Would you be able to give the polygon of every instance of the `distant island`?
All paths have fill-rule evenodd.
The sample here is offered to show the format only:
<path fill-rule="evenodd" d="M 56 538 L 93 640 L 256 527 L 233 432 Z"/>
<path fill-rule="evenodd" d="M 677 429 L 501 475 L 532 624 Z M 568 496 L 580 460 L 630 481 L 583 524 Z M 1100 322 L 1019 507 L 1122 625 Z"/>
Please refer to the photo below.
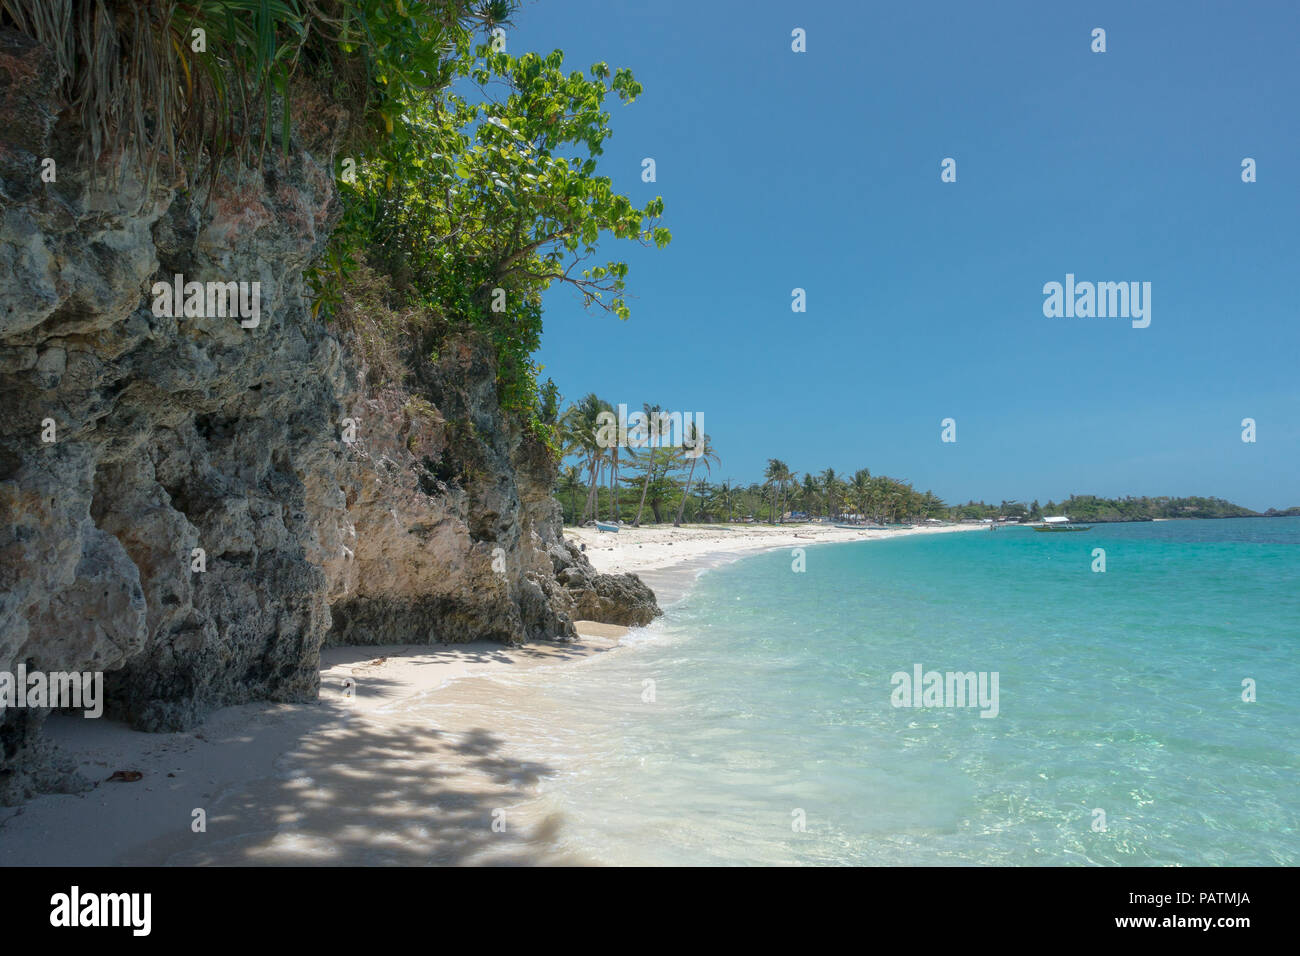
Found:
<path fill-rule="evenodd" d="M 1018 502 L 1003 501 L 999 504 L 972 502 L 949 509 L 956 519 L 1008 517 L 1013 519 L 1038 520 L 1049 515 L 1064 514 L 1075 520 L 1094 523 L 1189 519 L 1300 516 L 1300 506 L 1282 510 L 1271 508 L 1264 512 L 1258 512 L 1217 497 L 1171 497 L 1167 496 L 1147 497 L 1103 498 L 1091 495 L 1072 495 L 1060 503 L 1049 501 L 1044 507 L 1036 500 L 1028 505 Z"/>

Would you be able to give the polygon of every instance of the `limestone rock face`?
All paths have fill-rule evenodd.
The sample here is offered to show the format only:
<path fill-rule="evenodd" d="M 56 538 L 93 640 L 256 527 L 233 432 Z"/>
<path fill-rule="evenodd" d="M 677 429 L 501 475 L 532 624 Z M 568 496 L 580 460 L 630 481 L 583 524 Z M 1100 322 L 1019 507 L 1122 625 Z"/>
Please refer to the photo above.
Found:
<path fill-rule="evenodd" d="M 229 169 L 209 188 L 164 165 L 148 191 L 138 170 L 108 180 L 79 165 L 71 133 L 60 127 L 54 67 L 43 49 L 16 33 L 0 30 L 0 623 L 0 670 L 104 671 L 108 713 L 147 731 L 191 727 L 215 706 L 257 700 L 304 701 L 316 696 L 321 644 L 568 639 L 575 616 L 623 623 L 648 620 L 654 597 L 637 580 L 609 583 L 563 543 L 551 455 L 511 426 L 497 404 L 493 353 L 487 344 L 468 337 L 447 348 L 419 395 L 367 385 L 365 370 L 333 332 L 310 314 L 302 272 L 323 247 L 340 211 L 331 173 L 342 111 L 306 110 L 288 150 L 267 149 L 260 169 Z M 0 803 L 75 785 L 39 735 L 44 712 L 10 707 L 0 712 Z M 153 283 L 184 281 L 258 283 L 261 317 L 252 328 L 239 318 L 156 314 Z M 557 582 L 556 571 L 574 569 L 578 583 Z M 54 181 L 41 177 L 53 158 Z"/>
<path fill-rule="evenodd" d="M 342 644 L 456 642 L 491 639 L 514 643 L 529 639 L 574 636 L 567 600 L 555 586 L 545 548 L 560 538 L 559 513 L 536 500 L 554 479 L 554 464 L 527 443 L 499 411 L 495 393 L 495 368 L 488 344 L 468 337 L 442 349 L 440 360 L 418 397 L 392 387 L 356 400 L 351 408 L 356 440 L 347 446 L 340 472 L 347 491 L 342 562 L 327 560 L 333 626 L 327 641 Z M 525 465 L 539 470 L 525 479 Z"/>
<path fill-rule="evenodd" d="M 628 573 L 616 575 L 595 573 L 583 554 L 570 543 L 564 542 L 549 551 L 556 577 L 572 604 L 572 614 L 575 620 L 589 620 L 632 627 L 645 625 L 661 614 L 654 593 L 638 576 Z"/>

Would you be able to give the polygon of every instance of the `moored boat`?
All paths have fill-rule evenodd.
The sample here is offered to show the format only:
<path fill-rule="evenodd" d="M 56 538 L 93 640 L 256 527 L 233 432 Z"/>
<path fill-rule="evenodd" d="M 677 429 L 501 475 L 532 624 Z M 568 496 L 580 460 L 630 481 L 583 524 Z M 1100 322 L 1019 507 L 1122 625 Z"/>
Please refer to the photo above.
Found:
<path fill-rule="evenodd" d="M 1039 532 L 1078 532 L 1091 530 L 1091 526 L 1076 524 L 1065 516 L 1044 517 L 1043 523 L 1032 526 L 1034 531 Z"/>

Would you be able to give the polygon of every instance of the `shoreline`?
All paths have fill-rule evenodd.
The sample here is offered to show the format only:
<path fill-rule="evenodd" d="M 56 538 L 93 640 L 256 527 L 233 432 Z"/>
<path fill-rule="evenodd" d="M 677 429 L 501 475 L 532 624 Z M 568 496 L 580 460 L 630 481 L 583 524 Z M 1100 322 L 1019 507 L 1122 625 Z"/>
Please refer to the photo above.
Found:
<path fill-rule="evenodd" d="M 715 526 L 695 525 L 676 528 L 669 526 L 626 527 L 615 533 L 601 532 L 594 528 L 565 526 L 563 535 L 581 546 L 597 572 L 617 574 L 627 572 L 639 575 L 655 592 L 662 609 L 683 598 L 700 572 L 761 552 L 823 544 L 845 543 L 910 536 L 988 530 L 982 525 L 952 525 L 886 530 L 857 530 L 836 528 L 819 523 L 776 525 L 736 525 L 725 531 Z"/>
<path fill-rule="evenodd" d="M 580 638 L 569 643 L 348 646 L 322 649 L 320 697 L 310 704 L 258 703 L 221 708 L 190 732 L 144 733 L 117 722 L 53 714 L 46 723 L 48 739 L 96 786 L 83 793 L 41 795 L 18 807 L 0 807 L 0 862 L 2 866 L 549 864 L 585 863 L 556 848 L 561 821 L 534 813 L 539 780 L 563 770 L 527 760 L 522 743 L 564 720 L 544 694 L 513 678 L 534 668 L 570 665 L 623 645 L 624 628 L 579 621 Z M 581 544 L 598 572 L 636 572 L 655 590 L 662 608 L 683 598 L 701 572 L 764 550 L 979 529 L 959 526 L 888 531 L 859 531 L 810 526 L 746 528 L 728 531 L 704 527 L 623 529 L 618 535 L 566 527 L 565 536 Z M 140 771 L 136 782 L 109 782 L 119 769 Z"/>

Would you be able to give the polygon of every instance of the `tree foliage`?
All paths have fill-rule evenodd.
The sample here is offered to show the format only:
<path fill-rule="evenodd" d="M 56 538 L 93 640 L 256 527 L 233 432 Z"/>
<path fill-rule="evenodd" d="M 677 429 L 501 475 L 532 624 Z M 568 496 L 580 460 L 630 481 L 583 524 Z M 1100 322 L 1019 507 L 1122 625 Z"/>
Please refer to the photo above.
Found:
<path fill-rule="evenodd" d="M 501 403 L 551 445 L 558 401 L 553 385 L 540 384 L 532 355 L 540 343 L 543 292 L 557 282 L 575 289 L 586 305 L 627 319 L 626 262 L 596 255 L 603 236 L 662 247 L 670 241 L 660 197 L 638 207 L 596 170 L 611 131 L 608 103 L 633 103 L 642 88 L 629 71 L 595 63 L 585 72 L 566 69 L 562 52 L 514 56 L 496 48 L 495 37 L 517 8 L 517 0 L 0 0 L 0 23 L 19 29 L 53 51 L 59 83 L 90 159 L 135 160 L 152 175 L 163 156 L 190 168 L 192 186 L 202 171 L 215 179 L 226 160 L 256 167 L 274 139 L 288 150 L 298 83 L 348 108 L 352 125 L 337 170 L 344 212 L 324 257 L 309 273 L 318 316 L 336 310 L 363 260 L 400 295 L 393 314 L 423 310 L 419 327 L 394 330 L 388 350 L 425 349 L 426 359 L 448 332 L 477 329 L 490 338 L 497 354 Z"/>
<path fill-rule="evenodd" d="M 501 400 L 507 410 L 530 413 L 535 424 L 545 424 L 533 353 L 540 343 L 543 292 L 557 282 L 575 289 L 585 304 L 627 319 L 626 262 L 597 258 L 597 245 L 603 235 L 661 247 L 672 239 L 661 223 L 662 198 L 638 207 L 595 170 L 610 132 L 607 97 L 630 104 L 642 90 L 630 73 L 597 62 L 586 73 L 564 70 L 563 53 L 511 55 L 463 42 L 452 64 L 453 91 L 439 96 L 409 89 L 403 102 L 392 105 L 402 121 L 359 167 L 354 182 L 344 182 L 345 213 L 325 266 L 314 274 L 320 307 L 330 307 L 360 254 L 394 279 L 399 290 L 442 316 L 454 328 L 476 328 L 490 335 L 497 351 Z"/>
<path fill-rule="evenodd" d="M 53 53 L 63 97 L 82 133 L 82 157 L 96 163 L 107 157 L 140 163 L 150 180 L 162 156 L 190 169 L 192 183 L 203 168 L 214 178 L 225 160 L 256 165 L 275 132 L 287 151 L 292 123 L 291 84 L 297 78 L 329 82 L 336 98 L 349 104 L 361 129 L 388 115 L 409 91 L 437 88 L 451 81 L 448 56 L 476 25 L 495 26 L 513 13 L 514 1 L 404 0 L 0 0 L 0 20 L 37 40 Z"/>

